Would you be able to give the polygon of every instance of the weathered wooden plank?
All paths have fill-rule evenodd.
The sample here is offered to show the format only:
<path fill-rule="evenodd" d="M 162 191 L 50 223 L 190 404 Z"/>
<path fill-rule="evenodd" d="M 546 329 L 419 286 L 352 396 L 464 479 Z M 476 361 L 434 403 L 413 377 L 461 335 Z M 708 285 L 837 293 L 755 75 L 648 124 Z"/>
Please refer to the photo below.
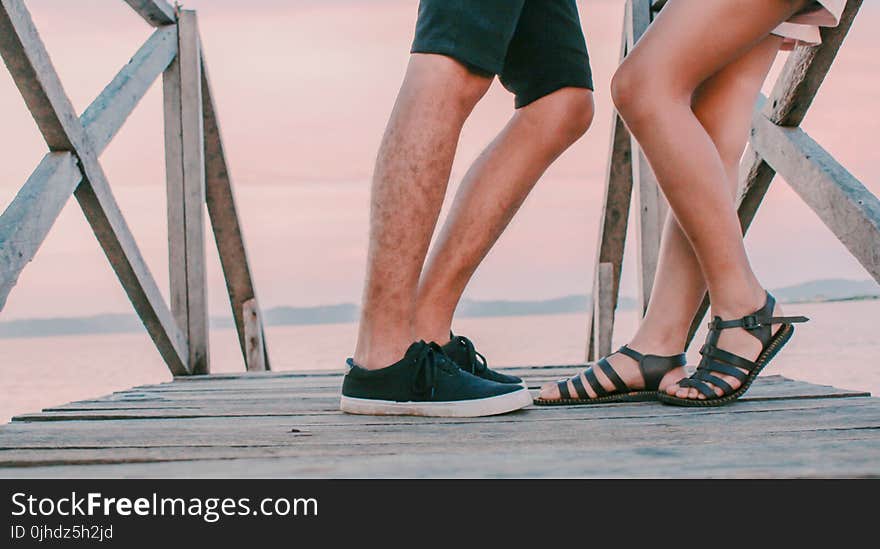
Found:
<path fill-rule="evenodd" d="M 615 310 L 618 302 L 621 275 L 629 213 L 632 196 L 633 180 L 631 153 L 631 138 L 625 124 L 619 115 L 615 114 L 611 137 L 611 147 L 607 169 L 606 185 L 599 230 L 596 265 L 592 297 L 594 301 L 609 299 L 612 305 L 611 314 L 600 323 L 594 308 L 590 321 L 586 360 L 595 360 L 605 355 L 595 352 L 594 343 L 598 334 L 605 334 L 609 337 L 613 336 Z M 603 296 L 596 283 L 599 278 L 599 267 L 603 264 L 612 264 L 612 285 L 607 289 L 609 295 Z"/>
<path fill-rule="evenodd" d="M 298 391 L 292 388 L 286 395 L 273 394 L 265 398 L 255 394 L 223 394 L 226 398 L 200 399 L 196 397 L 185 399 L 94 401 L 85 401 L 48 409 L 42 413 L 17 416 L 13 421 L 24 422 L 68 421 L 73 420 L 96 421 L 116 419 L 195 418 L 226 417 L 231 418 L 254 417 L 297 417 L 302 415 L 329 414 L 338 413 L 338 387 L 328 391 Z M 867 393 L 791 382 L 776 385 L 757 383 L 741 402 L 805 401 L 819 399 L 857 398 Z M 567 410 L 567 407 L 533 408 L 537 414 L 553 413 L 558 410 Z M 662 410 L 666 413 L 677 410 L 653 404 L 654 411 Z M 618 405 L 607 405 L 612 409 L 624 411 L 629 407 Z M 575 407 L 572 413 L 579 413 L 580 407 Z M 591 410 L 603 407 L 594 405 Z M 647 410 L 648 415 L 655 413 Z"/>
<path fill-rule="evenodd" d="M 756 149 L 814 211 L 854 256 L 876 280 L 880 281 L 880 201 L 824 149 L 799 128 L 788 128 L 777 126 L 759 112 L 755 118 L 752 141 Z"/>
<path fill-rule="evenodd" d="M 800 125 L 827 75 L 861 7 L 863 0 L 848 0 L 838 27 L 821 27 L 822 43 L 821 47 L 800 47 L 790 55 L 765 107 L 765 113 L 772 122 L 782 126 L 795 126 Z"/>
<path fill-rule="evenodd" d="M 227 388 L 218 388 L 195 391 L 191 390 L 151 389 L 133 390 L 115 393 L 106 397 L 75 402 L 63 406 L 68 407 L 97 402 L 114 402 L 122 404 L 133 402 L 169 402 L 182 403 L 246 399 L 250 400 L 265 399 L 288 399 L 292 394 L 298 397 L 309 398 L 316 396 L 333 396 L 337 394 L 341 385 L 341 379 L 337 378 L 332 381 L 318 384 L 304 383 L 281 383 L 244 386 L 240 385 Z M 867 396 L 868 392 L 843 389 L 790 380 L 777 376 L 762 377 L 749 394 L 750 398 L 765 397 L 770 396 L 778 398 L 852 396 Z M 555 376 L 549 376 L 542 379 L 555 379 L 569 375 L 576 370 L 568 370 Z M 539 379 L 532 376 L 526 376 L 525 380 L 531 384 Z"/>
<path fill-rule="evenodd" d="M 592 345 L 599 357 L 611 355 L 613 318 L 616 302 L 614 298 L 614 287 L 616 282 L 614 278 L 614 265 L 610 263 L 600 263 L 597 270 L 596 283 L 593 293 L 593 316 L 596 320 L 597 328 L 594 332 L 595 339 Z"/>
<path fill-rule="evenodd" d="M 322 427 L 343 427 L 357 429 L 390 426 L 477 423 L 489 424 L 506 423 L 541 423 L 561 421 L 592 421 L 617 420 L 639 425 L 641 421 L 662 422 L 672 418 L 700 417 L 707 414 L 724 416 L 729 420 L 750 420 L 756 413 L 765 416 L 782 411 L 829 410 L 846 409 L 852 414 L 862 414 L 863 407 L 876 407 L 877 399 L 853 398 L 845 401 L 837 399 L 745 400 L 726 408 L 686 409 L 646 403 L 625 405 L 601 405 L 586 407 L 571 407 L 531 408 L 521 413 L 482 418 L 371 417 L 338 413 L 289 415 L 285 416 L 257 415 L 235 417 L 155 418 L 144 421 L 133 419 L 109 419 L 101 421 L 78 421 L 16 422 L 0 427 L 0 448 L 51 447 L 77 447 L 86 443 L 94 447 L 146 446 L 152 444 L 182 445 L 184 441 L 195 442 L 202 439 L 222 445 L 225 436 L 242 443 L 257 442 L 263 433 L 289 433 L 293 427 L 298 432 L 319 432 Z"/>
<path fill-rule="evenodd" d="M 87 135 L 63 89 L 30 17 L 21 0 L 2 0 L 0 12 L 0 50 L 50 149 L 70 150 L 78 157 L 84 180 L 77 188 L 75 195 L 102 247 L 135 308 L 172 372 L 182 373 L 186 371 L 182 357 L 185 344 L 125 222 Z"/>
<path fill-rule="evenodd" d="M 245 303 L 256 298 L 256 294 L 241 226 L 239 221 L 235 199 L 232 188 L 231 179 L 224 152 L 222 138 L 203 51 L 202 52 L 202 98 L 203 102 L 206 175 L 206 203 L 224 275 L 240 345 L 246 366 L 248 351 L 243 312 Z M 263 366 L 266 371 L 271 369 L 264 333 L 263 334 Z M 264 332 L 262 321 L 260 314 L 260 331 Z"/>
<path fill-rule="evenodd" d="M 627 0 L 626 13 L 628 24 L 624 26 L 628 32 L 628 51 L 632 51 L 635 45 L 646 31 L 652 20 L 651 0 Z"/>
<path fill-rule="evenodd" d="M 93 149 L 99 156 L 120 129 L 127 118 L 143 97 L 157 78 L 169 65 L 177 53 L 177 41 L 175 29 L 171 27 L 158 29 L 153 34 L 83 113 L 80 119 L 85 128 Z"/>
<path fill-rule="evenodd" d="M 153 26 L 171 25 L 176 22 L 175 11 L 173 7 L 164 0 L 125 0 L 141 17 Z"/>
<path fill-rule="evenodd" d="M 319 458 L 330 461 L 335 457 L 349 457 L 348 472 L 367 455 L 394 454 L 401 464 L 421 462 L 419 455 L 437 452 L 462 455 L 519 451 L 521 456 L 509 458 L 515 463 L 530 459 L 536 453 L 575 450 L 587 453 L 611 451 L 640 454 L 642 468 L 659 458 L 697 448 L 700 454 L 711 454 L 716 460 L 747 448 L 752 459 L 728 462 L 737 472 L 758 461 L 772 461 L 790 468 L 792 448 L 800 456 L 816 451 L 830 440 L 856 447 L 856 463 L 871 463 L 876 470 L 875 456 L 880 448 L 876 428 L 880 423 L 880 406 L 875 399 L 864 399 L 848 407 L 793 408 L 770 411 L 738 412 L 745 415 L 732 422 L 730 415 L 719 410 L 701 415 L 689 414 L 633 420 L 626 417 L 586 419 L 582 418 L 554 419 L 552 424 L 532 419 L 529 413 L 516 414 L 522 421 L 510 421 L 511 416 L 503 416 L 494 421 L 429 424 L 317 426 L 301 430 L 298 423 L 249 423 L 230 433 L 230 424 L 194 422 L 187 426 L 189 437 L 159 424 L 140 442 L 137 428 L 120 421 L 112 430 L 87 435 L 96 446 L 76 446 L 73 441 L 63 442 L 69 449 L 60 450 L 47 432 L 42 441 L 30 440 L 32 451 L 21 448 L 0 452 L 0 460 L 6 465 L 35 464 L 51 460 L 57 463 L 82 463 L 182 459 L 228 459 L 236 457 Z M 530 461 L 531 466 L 547 471 L 555 470 L 560 461 L 543 454 L 541 461 Z M 178 438 L 163 446 L 156 428 Z M 631 473 L 639 469 L 637 461 L 630 461 L 624 471 Z M 678 463 L 680 470 L 695 465 L 689 458 Z M 470 464 L 472 473 L 486 469 L 485 464 Z M 558 437 L 559 432 L 570 433 L 568 437 Z M 342 459 L 333 468 L 341 467 Z M 113 440 L 120 437 L 122 445 Z"/>
<path fill-rule="evenodd" d="M 180 58 L 176 56 L 163 73 L 163 106 L 166 189 L 166 213 L 169 273 L 169 304 L 177 324 L 188 339 L 187 283 L 186 276 L 186 231 L 184 195 L 182 95 Z M 175 39 L 179 46 L 177 27 L 174 27 Z"/>
<path fill-rule="evenodd" d="M 263 343 L 264 339 L 260 311 L 255 298 L 244 303 L 243 308 L 243 320 L 245 329 L 246 349 L 246 367 L 248 371 L 266 371 L 264 346 Z"/>
<path fill-rule="evenodd" d="M 165 121 L 168 228 L 171 307 L 178 324 L 187 336 L 189 353 L 188 363 L 192 374 L 209 373 L 208 328 L 204 231 L 205 163 L 201 88 L 201 60 L 198 29 L 195 11 L 181 10 L 177 27 L 179 53 L 176 60 L 168 67 L 163 78 Z"/>
<path fill-rule="evenodd" d="M 9 294 L 17 282 L 21 272 L 34 257 L 58 216 L 82 178 L 74 156 L 67 152 L 50 152 L 43 159 L 0 217 L 0 311 L 4 307 Z"/>
<path fill-rule="evenodd" d="M 783 431 L 788 432 L 869 427 L 880 423 L 880 401 L 868 397 L 841 401 L 817 399 L 798 401 L 753 402 L 744 401 L 725 409 L 686 409 L 653 405 L 636 405 L 565 408 L 533 408 L 514 414 L 482 418 L 420 418 L 355 416 L 343 414 L 281 417 L 259 416 L 230 419 L 220 418 L 159 419 L 138 422 L 127 420 L 15 423 L 0 428 L 0 449 L 55 448 L 115 448 L 161 446 L 205 446 L 260 445 L 282 443 L 301 435 L 320 435 L 319 439 L 295 442 L 299 444 L 324 444 L 337 441 L 365 444 L 388 442 L 381 440 L 373 441 L 373 433 L 380 432 L 404 437 L 409 429 L 415 437 L 426 436 L 460 426 L 463 433 L 497 432 L 501 439 L 513 431 L 553 431 L 556 423 L 584 422 L 604 425 L 596 439 L 616 440 L 630 433 L 650 433 L 659 424 L 679 430 L 706 430 L 712 426 L 727 423 L 732 425 L 727 431 L 731 437 L 746 436 L 763 431 Z M 614 435 L 620 429 L 621 437 Z"/>
<path fill-rule="evenodd" d="M 499 448 L 495 446 L 482 447 L 478 444 L 441 448 L 429 445 L 390 445 L 359 447 L 360 452 L 353 456 L 344 445 L 286 456 L 242 459 L 259 452 L 242 448 L 240 458 L 201 460 L 197 474 L 209 478 L 229 477 L 290 478 L 487 478 L 507 477 L 520 478 L 697 477 L 751 478 L 832 477 L 877 476 L 877 441 L 848 432 L 816 435 L 814 444 L 807 447 L 797 445 L 799 435 L 771 434 L 756 440 L 685 445 L 661 445 L 645 442 L 623 447 L 604 448 L 583 444 L 578 447 L 560 447 L 552 442 Z M 132 463 L 103 463 L 89 458 L 88 450 L 83 450 L 80 458 L 85 465 L 2 468 L 0 477 L 52 478 L 75 477 L 160 477 L 193 478 L 193 461 L 163 457 L 160 451 L 151 452 L 152 462 L 138 463 L 137 455 L 149 450 L 130 451 L 128 458 Z M 211 449 L 188 449 L 196 456 Z M 581 440 L 590 441 L 590 433 L 579 433 Z M 58 463 L 46 458 L 44 465 Z"/>
<path fill-rule="evenodd" d="M 662 234 L 668 209 L 665 199 L 662 195 L 655 175 L 643 153 L 633 138 L 633 167 L 636 216 L 637 268 L 638 280 L 637 297 L 640 313 L 644 315 L 649 303 L 659 259 Z"/>

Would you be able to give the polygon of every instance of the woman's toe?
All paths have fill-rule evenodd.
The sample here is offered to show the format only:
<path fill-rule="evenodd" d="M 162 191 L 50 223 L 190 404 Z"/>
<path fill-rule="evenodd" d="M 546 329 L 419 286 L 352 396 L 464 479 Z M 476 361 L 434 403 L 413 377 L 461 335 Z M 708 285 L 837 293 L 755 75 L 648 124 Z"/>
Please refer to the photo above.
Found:
<path fill-rule="evenodd" d="M 556 400 L 560 398 L 560 394 L 558 388 L 556 384 L 551 382 L 544 385 L 540 388 L 539 398 L 546 400 Z"/>
<path fill-rule="evenodd" d="M 675 396 L 679 398 L 687 398 L 687 397 L 689 393 L 689 389 L 687 388 L 679 387 L 676 392 Z"/>
<path fill-rule="evenodd" d="M 693 399 L 698 399 L 704 396 L 698 390 L 694 388 L 690 388 L 689 390 L 688 397 L 686 398 Z"/>

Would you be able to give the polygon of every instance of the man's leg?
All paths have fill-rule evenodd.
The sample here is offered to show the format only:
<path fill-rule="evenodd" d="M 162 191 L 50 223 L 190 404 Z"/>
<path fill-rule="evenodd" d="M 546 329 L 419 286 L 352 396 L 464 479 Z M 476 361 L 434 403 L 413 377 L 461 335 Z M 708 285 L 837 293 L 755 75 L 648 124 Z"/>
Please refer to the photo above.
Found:
<path fill-rule="evenodd" d="M 374 175 L 371 203 L 371 221 L 367 271 L 358 339 L 354 361 L 365 369 L 382 368 L 400 359 L 408 347 L 416 338 L 413 323 L 419 278 L 445 193 L 462 125 L 491 84 L 491 79 L 475 74 L 453 59 L 439 55 L 413 54 L 380 149 Z"/>
<path fill-rule="evenodd" d="M 415 326 L 417 338 L 444 343 L 448 341 L 453 315 L 466 285 L 483 259 L 500 236 L 540 177 L 553 161 L 588 130 L 593 117 L 592 91 L 584 88 L 566 87 L 546 96 L 517 111 L 506 127 L 481 155 L 464 177 L 440 236 L 435 244 L 419 286 Z"/>

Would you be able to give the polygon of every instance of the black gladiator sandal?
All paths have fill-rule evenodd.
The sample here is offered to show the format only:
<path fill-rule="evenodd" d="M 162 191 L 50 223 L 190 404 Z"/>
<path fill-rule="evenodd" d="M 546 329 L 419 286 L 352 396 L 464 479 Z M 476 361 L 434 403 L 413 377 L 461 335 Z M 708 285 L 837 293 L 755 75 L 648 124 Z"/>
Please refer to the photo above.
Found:
<path fill-rule="evenodd" d="M 569 379 L 562 380 L 557 383 L 561 399 L 535 399 L 533 404 L 541 406 L 580 405 L 605 404 L 606 403 L 652 401 L 657 400 L 659 387 L 664 376 L 670 371 L 686 364 L 685 354 L 670 356 L 644 355 L 624 345 L 617 352 L 627 356 L 638 362 L 639 368 L 644 380 L 644 388 L 636 390 L 628 388 L 605 357 L 583 372 L 585 378 L 596 394 L 596 398 L 590 398 L 578 374 L 570 379 L 577 394 L 576 398 L 571 395 L 567 385 Z M 609 391 L 603 387 L 593 371 L 594 366 L 600 367 L 605 376 L 615 385 L 615 390 Z"/>
<path fill-rule="evenodd" d="M 729 404 L 739 399 L 749 388 L 758 375 L 791 338 L 794 332 L 793 324 L 807 322 L 808 318 L 802 316 L 788 317 L 772 317 L 776 301 L 768 292 L 764 307 L 752 314 L 736 320 L 725 321 L 716 316 L 709 325 L 709 331 L 706 342 L 700 351 L 702 359 L 695 373 L 691 377 L 678 382 L 679 387 L 696 389 L 707 398 L 703 399 L 680 398 L 663 392 L 657 399 L 666 404 L 696 407 L 714 407 Z M 716 347 L 721 331 L 733 328 L 742 328 L 764 344 L 761 353 L 755 361 L 748 360 L 729 352 Z M 715 373 L 725 374 L 740 380 L 741 386 L 735 390 Z M 709 383 L 722 390 L 723 394 L 719 396 Z M 774 324 L 782 325 L 774 334 L 771 330 Z"/>

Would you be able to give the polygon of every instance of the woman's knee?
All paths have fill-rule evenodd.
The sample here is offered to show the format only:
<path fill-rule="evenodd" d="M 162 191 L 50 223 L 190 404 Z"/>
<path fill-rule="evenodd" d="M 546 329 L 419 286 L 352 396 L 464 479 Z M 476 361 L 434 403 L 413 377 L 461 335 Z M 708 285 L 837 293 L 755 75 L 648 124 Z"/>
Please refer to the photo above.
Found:
<path fill-rule="evenodd" d="M 639 63 L 625 60 L 615 73 L 611 83 L 611 96 L 617 110 L 630 126 L 637 124 L 641 121 L 651 121 L 675 100 L 676 96 L 672 87 L 662 77 L 657 70 L 651 67 L 646 67 Z"/>

